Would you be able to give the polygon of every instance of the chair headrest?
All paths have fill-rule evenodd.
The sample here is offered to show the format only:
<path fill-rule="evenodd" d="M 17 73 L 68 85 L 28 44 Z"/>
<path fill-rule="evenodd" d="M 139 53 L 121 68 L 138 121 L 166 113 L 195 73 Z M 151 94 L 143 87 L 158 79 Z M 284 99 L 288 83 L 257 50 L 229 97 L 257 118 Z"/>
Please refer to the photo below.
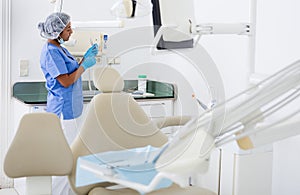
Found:
<path fill-rule="evenodd" d="M 124 86 L 124 81 L 123 79 L 117 70 L 108 66 L 104 67 L 98 67 L 94 68 L 93 81 L 96 88 L 100 91 L 104 93 L 116 92 L 120 92 L 123 90 Z"/>
<path fill-rule="evenodd" d="M 60 119 L 53 113 L 30 113 L 24 115 L 21 120 L 18 129 L 6 155 L 4 162 L 4 170 L 8 177 L 14 178 L 32 176 L 68 175 L 72 171 L 73 161 L 72 152 L 64 136 L 62 128 L 60 123 Z"/>

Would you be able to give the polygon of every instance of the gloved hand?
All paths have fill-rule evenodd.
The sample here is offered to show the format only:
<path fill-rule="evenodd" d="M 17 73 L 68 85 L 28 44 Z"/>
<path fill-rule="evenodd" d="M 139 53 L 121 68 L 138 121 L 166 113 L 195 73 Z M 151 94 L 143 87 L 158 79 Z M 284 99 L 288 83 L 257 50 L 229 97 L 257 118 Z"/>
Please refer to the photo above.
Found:
<path fill-rule="evenodd" d="M 96 64 L 96 60 L 95 56 L 91 55 L 83 59 L 82 63 L 81 64 L 81 65 L 84 69 L 85 70 L 95 65 Z"/>
<path fill-rule="evenodd" d="M 90 56 L 96 56 L 98 53 L 99 49 L 98 48 L 98 44 L 96 43 L 92 45 L 87 51 L 84 55 L 84 58 L 86 58 Z"/>

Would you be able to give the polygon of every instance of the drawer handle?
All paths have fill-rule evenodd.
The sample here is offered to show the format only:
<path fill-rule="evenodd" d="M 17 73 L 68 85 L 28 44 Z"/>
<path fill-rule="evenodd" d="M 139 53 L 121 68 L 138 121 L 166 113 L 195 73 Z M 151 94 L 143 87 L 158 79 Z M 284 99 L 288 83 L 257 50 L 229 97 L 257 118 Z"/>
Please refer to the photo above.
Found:
<path fill-rule="evenodd" d="M 152 104 L 142 104 L 139 106 L 150 106 L 161 105 L 165 105 L 165 103 L 154 103 Z"/>

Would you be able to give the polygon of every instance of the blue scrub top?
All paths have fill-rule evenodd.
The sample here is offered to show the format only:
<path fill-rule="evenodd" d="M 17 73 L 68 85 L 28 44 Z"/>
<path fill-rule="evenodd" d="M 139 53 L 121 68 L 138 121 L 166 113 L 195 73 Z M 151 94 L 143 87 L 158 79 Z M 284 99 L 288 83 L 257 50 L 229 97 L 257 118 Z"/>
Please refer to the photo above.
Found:
<path fill-rule="evenodd" d="M 64 74 L 69 74 L 75 71 L 79 66 L 79 65 L 75 58 L 69 53 L 67 49 L 62 47 L 58 47 L 50 43 L 46 43 L 43 48 L 41 54 L 40 60 L 41 68 L 45 76 L 46 80 L 46 87 L 48 91 L 47 100 L 47 112 L 51 112 L 56 114 L 59 118 L 62 114 L 65 120 L 77 118 L 81 115 L 83 107 L 82 82 L 80 77 L 74 84 L 66 88 L 62 86 L 56 78 L 58 76 Z"/>

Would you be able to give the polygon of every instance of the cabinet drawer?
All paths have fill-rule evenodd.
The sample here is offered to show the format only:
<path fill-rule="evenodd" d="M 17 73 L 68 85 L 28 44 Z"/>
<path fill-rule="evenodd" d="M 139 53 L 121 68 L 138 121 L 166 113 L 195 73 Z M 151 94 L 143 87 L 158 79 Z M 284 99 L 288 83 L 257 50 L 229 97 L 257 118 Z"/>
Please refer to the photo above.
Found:
<path fill-rule="evenodd" d="M 167 116 L 172 116 L 173 114 L 173 101 L 171 100 L 169 101 L 148 101 L 138 102 L 139 104 L 150 118 L 159 118 Z"/>

